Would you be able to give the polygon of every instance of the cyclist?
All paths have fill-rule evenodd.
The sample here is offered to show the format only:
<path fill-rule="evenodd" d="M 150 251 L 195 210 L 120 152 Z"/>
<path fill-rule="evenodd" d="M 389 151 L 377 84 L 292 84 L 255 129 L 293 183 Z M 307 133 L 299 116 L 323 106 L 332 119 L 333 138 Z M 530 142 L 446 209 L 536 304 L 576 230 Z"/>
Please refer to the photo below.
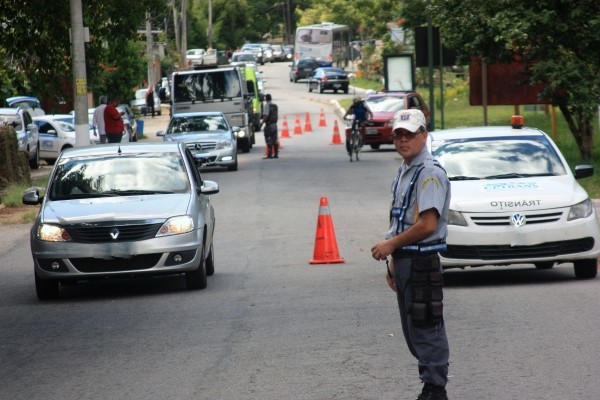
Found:
<path fill-rule="evenodd" d="M 363 99 L 359 96 L 356 96 L 353 98 L 353 102 L 344 115 L 344 120 L 348 115 L 353 114 L 354 116 L 350 133 L 350 136 L 355 129 L 358 130 L 364 123 L 366 121 L 373 118 L 373 114 Z M 352 151 L 350 142 L 347 137 L 346 143 L 346 147 L 349 155 L 352 156 Z M 360 143 L 362 146 L 362 135 L 360 135 Z"/>

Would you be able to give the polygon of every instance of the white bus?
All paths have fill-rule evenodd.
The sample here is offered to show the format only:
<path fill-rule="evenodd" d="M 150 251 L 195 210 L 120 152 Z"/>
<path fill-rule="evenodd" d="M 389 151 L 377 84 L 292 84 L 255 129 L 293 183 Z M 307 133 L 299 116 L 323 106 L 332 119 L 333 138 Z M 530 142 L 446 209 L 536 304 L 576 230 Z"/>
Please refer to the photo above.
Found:
<path fill-rule="evenodd" d="M 295 60 L 302 58 L 314 58 L 318 61 L 320 61 L 322 66 L 327 66 L 346 67 L 350 58 L 350 27 L 328 22 L 322 22 L 324 23 L 298 27 L 296 31 L 294 55 Z"/>

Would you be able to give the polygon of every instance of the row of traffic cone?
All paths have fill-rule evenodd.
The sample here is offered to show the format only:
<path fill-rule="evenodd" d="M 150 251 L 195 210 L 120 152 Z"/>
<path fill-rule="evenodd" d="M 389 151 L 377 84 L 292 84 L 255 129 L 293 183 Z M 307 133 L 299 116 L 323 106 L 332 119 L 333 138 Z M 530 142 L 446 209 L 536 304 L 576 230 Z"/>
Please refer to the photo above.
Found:
<path fill-rule="evenodd" d="M 334 124 L 333 136 L 331 144 L 343 144 L 337 122 L 335 119 Z M 283 119 L 281 135 L 282 138 L 291 138 L 288 124 L 286 115 L 284 115 Z M 293 133 L 295 135 L 302 135 L 303 131 L 300 122 L 299 114 L 296 114 L 295 125 Z M 305 119 L 304 132 L 313 132 L 312 125 L 310 119 L 310 115 L 307 111 Z M 320 119 L 318 127 L 326 127 L 327 125 L 323 109 L 321 109 Z"/>

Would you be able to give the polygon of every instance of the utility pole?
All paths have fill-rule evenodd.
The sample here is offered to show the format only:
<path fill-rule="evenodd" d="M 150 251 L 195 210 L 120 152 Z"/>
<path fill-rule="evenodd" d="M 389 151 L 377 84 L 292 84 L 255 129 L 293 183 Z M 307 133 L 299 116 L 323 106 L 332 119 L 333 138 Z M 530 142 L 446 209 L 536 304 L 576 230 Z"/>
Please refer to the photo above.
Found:
<path fill-rule="evenodd" d="M 85 54 L 86 30 L 83 26 L 82 5 L 81 0 L 70 0 L 71 28 L 70 33 L 73 75 L 74 97 L 74 109 L 75 113 L 74 117 L 76 138 L 75 147 L 85 146 L 90 144 L 89 129 L 87 89 L 86 61 Z"/>
<path fill-rule="evenodd" d="M 207 40 L 208 48 L 212 48 L 212 0 L 208 0 L 208 21 L 207 36 Z"/>
<path fill-rule="evenodd" d="M 153 43 L 151 27 L 151 16 L 149 12 L 146 12 L 146 22 L 145 26 L 146 34 L 145 32 L 146 40 L 146 52 L 148 60 L 147 71 L 147 76 L 148 86 L 153 88 L 156 82 L 153 65 L 154 60 L 153 49 Z"/>

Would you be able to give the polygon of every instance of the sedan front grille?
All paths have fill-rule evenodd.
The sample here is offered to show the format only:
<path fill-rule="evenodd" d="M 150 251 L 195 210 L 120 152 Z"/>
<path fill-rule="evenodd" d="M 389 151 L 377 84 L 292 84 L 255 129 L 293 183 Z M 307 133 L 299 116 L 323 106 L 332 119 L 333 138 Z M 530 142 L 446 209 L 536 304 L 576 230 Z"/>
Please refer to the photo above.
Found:
<path fill-rule="evenodd" d="M 543 243 L 529 246 L 491 245 L 475 245 L 471 246 L 455 245 L 447 245 L 447 251 L 439 252 L 443 257 L 451 259 L 493 260 L 521 259 L 525 261 L 529 259 L 548 257 L 585 252 L 591 250 L 594 246 L 594 237 L 585 238 L 565 241 Z"/>
<path fill-rule="evenodd" d="M 506 214 L 498 216 L 497 215 L 477 216 L 470 215 L 471 220 L 475 225 L 484 226 L 511 226 L 511 219 L 513 214 Z M 536 224 L 549 223 L 559 221 L 563 213 L 559 211 L 560 212 L 556 212 L 541 214 L 524 214 L 527 225 Z"/>
<path fill-rule="evenodd" d="M 134 256 L 129 258 L 120 258 L 118 257 L 106 259 L 92 258 L 73 258 L 69 260 L 77 270 L 83 273 L 93 273 L 116 272 L 141 270 L 153 268 L 159 261 L 163 253 L 154 253 Z"/>
<path fill-rule="evenodd" d="M 203 152 L 212 150 L 216 149 L 218 143 L 214 142 L 199 142 L 197 143 L 187 143 L 186 146 L 189 150 L 193 152 L 197 152 L 201 151 Z"/>
<path fill-rule="evenodd" d="M 163 223 L 138 224 L 126 224 L 99 226 L 77 225 L 66 227 L 74 242 L 81 243 L 106 243 L 123 242 L 145 240 L 154 238 Z"/>

